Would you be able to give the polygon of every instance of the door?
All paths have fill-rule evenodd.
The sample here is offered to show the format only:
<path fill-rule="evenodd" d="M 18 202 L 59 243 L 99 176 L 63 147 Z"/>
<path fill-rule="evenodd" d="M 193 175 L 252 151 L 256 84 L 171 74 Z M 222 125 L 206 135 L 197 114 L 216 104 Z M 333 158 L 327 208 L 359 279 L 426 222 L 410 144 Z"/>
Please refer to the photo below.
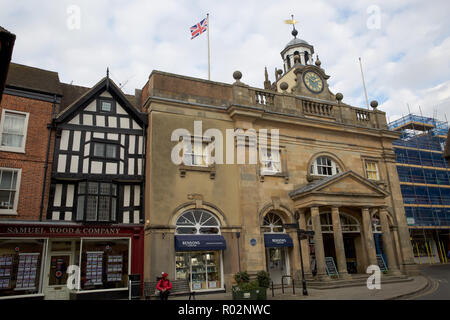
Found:
<path fill-rule="evenodd" d="M 270 277 L 274 284 L 281 284 L 282 276 L 287 274 L 286 268 L 286 264 L 285 249 L 283 248 L 266 248 L 266 260 L 267 267 Z"/>
<path fill-rule="evenodd" d="M 47 266 L 46 284 L 44 288 L 45 300 L 69 300 L 70 297 L 69 292 L 67 285 L 68 274 L 66 272 L 71 263 L 72 258 L 72 254 L 51 254 L 48 261 Z"/>

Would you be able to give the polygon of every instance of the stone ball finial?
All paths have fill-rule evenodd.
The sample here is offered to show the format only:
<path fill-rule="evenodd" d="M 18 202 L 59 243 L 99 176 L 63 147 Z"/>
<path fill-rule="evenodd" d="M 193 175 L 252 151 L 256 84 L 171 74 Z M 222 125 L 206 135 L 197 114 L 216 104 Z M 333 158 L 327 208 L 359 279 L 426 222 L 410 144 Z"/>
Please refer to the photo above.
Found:
<path fill-rule="evenodd" d="M 235 71 L 233 74 L 233 78 L 237 81 L 239 81 L 242 77 L 242 73 L 239 71 Z"/>
<path fill-rule="evenodd" d="M 296 29 L 292 29 L 294 30 L 290 33 L 295 37 L 298 35 L 298 31 Z"/>
<path fill-rule="evenodd" d="M 280 89 L 284 91 L 286 91 L 288 88 L 289 87 L 287 83 L 286 82 L 282 82 L 280 85 Z"/>
<path fill-rule="evenodd" d="M 336 96 L 335 95 L 337 101 L 340 102 L 341 102 L 343 98 L 343 94 L 341 93 L 337 93 Z"/>
<path fill-rule="evenodd" d="M 318 56 L 316 56 L 316 58 L 315 65 L 319 67 L 320 67 L 321 63 L 321 61 L 320 61 Z"/>
<path fill-rule="evenodd" d="M 377 108 L 378 104 L 379 103 L 375 100 L 374 100 L 370 102 L 370 106 L 375 110 Z"/>
<path fill-rule="evenodd" d="M 282 69 L 278 69 L 277 71 L 278 75 L 282 75 L 283 71 Z"/>

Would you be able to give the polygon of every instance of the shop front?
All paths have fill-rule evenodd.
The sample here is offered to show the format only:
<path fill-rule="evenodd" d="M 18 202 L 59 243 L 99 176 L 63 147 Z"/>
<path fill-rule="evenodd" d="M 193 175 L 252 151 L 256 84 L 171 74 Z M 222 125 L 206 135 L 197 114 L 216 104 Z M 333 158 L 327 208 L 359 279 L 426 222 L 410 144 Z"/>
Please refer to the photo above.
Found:
<path fill-rule="evenodd" d="M 75 224 L 58 225 L 45 223 L 36 223 L 32 225 L 16 224 L 0 224 L 0 298 L 31 298 L 67 300 L 65 299 L 96 299 L 122 297 L 126 297 L 128 293 L 128 274 L 142 274 L 143 266 L 143 228 L 139 226 L 125 226 L 121 225 L 107 226 L 90 226 Z"/>
<path fill-rule="evenodd" d="M 222 235 L 175 235 L 175 263 L 176 269 L 175 271 L 176 279 L 188 279 L 191 286 L 191 290 L 196 291 L 224 290 L 223 265 L 223 258 L 222 251 L 226 249 L 226 242 Z"/>
<path fill-rule="evenodd" d="M 274 284 L 281 284 L 282 277 L 286 275 L 290 275 L 290 272 L 288 248 L 293 248 L 293 241 L 291 237 L 287 234 L 283 233 L 265 233 L 264 236 L 264 241 L 266 253 L 266 264 L 270 277 Z"/>

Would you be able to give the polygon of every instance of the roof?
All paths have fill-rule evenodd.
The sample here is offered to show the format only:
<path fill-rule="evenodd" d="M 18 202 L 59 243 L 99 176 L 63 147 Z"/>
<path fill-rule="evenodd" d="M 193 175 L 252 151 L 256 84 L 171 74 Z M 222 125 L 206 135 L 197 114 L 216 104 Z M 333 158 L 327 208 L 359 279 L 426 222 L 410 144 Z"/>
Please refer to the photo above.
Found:
<path fill-rule="evenodd" d="M 306 45 L 310 46 L 311 45 L 304 40 L 297 38 L 295 38 L 288 42 L 288 44 L 284 47 L 286 48 L 290 46 L 306 44 Z"/>
<path fill-rule="evenodd" d="M 61 123 L 65 121 L 81 107 L 83 107 L 92 101 L 102 92 L 106 90 L 117 100 L 132 117 L 140 123 L 147 124 L 147 119 L 146 115 L 137 109 L 134 104 L 134 97 L 130 95 L 126 96 L 118 86 L 109 77 L 104 77 L 96 84 L 91 88 L 77 87 L 74 89 L 69 88 L 71 85 L 66 84 L 62 85 L 69 91 L 70 98 L 75 98 L 75 94 L 80 94 L 75 100 L 64 108 L 60 108 L 63 110 L 57 115 L 57 122 Z M 70 99 L 67 99 L 66 103 L 68 103 Z M 131 98 L 133 101 L 130 101 Z"/>
<path fill-rule="evenodd" d="M 62 83 L 61 82 L 62 93 L 63 91 L 63 96 L 61 100 L 61 106 L 60 110 L 63 110 L 73 103 L 75 101 L 89 90 L 89 88 L 87 87 L 78 86 L 70 84 Z"/>
<path fill-rule="evenodd" d="M 57 72 L 45 70 L 37 68 L 14 63 L 11 63 L 9 69 L 8 75 L 6 81 L 6 86 L 24 89 L 28 89 L 42 93 L 49 93 L 51 94 L 62 95 L 62 89 L 60 84 L 59 77 Z"/>

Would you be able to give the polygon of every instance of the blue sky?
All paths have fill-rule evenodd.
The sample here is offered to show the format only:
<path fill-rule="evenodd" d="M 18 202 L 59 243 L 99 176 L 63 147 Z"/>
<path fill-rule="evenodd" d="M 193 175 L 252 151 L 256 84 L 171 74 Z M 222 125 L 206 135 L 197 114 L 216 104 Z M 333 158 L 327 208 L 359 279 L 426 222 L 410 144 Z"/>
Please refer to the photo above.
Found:
<path fill-rule="evenodd" d="M 282 22 L 293 14 L 298 22 L 299 37 L 313 45 L 327 74 L 331 76 L 329 83 L 333 92 L 342 92 L 346 103 L 361 107 L 365 106 L 358 56 L 362 58 L 369 99 L 379 101 L 381 110 L 386 111 L 391 121 L 408 112 L 407 103 L 413 112 L 419 113 L 419 105 L 426 116 L 436 115 L 441 119 L 450 118 L 450 22 L 447 16 L 450 11 L 450 2 L 445 0 L 425 1 L 359 1 L 317 0 L 313 1 L 293 0 L 271 1 L 267 0 L 251 1 L 200 1 L 174 0 L 157 1 L 131 0 L 127 1 L 111 0 L 62 0 L 56 1 L 0 0 L 0 25 L 17 35 L 13 58 L 14 62 L 57 71 L 62 81 L 90 87 L 104 76 L 108 66 L 114 82 L 122 84 L 124 92 L 133 93 L 135 88 L 142 88 L 153 69 L 207 79 L 207 40 L 205 34 L 190 40 L 189 27 L 210 14 L 211 50 L 211 78 L 216 81 L 233 83 L 232 72 L 239 69 L 243 74 L 242 81 L 252 86 L 263 87 L 264 67 L 268 68 L 270 79 L 274 81 L 274 69 L 282 67 L 280 52 L 291 38 L 291 27 Z M 80 28 L 71 30 L 67 24 L 70 15 L 66 9 L 75 4 L 80 10 Z M 367 10 L 374 5 L 380 10 L 380 28 L 367 28 L 367 21 L 374 16 Z"/>

